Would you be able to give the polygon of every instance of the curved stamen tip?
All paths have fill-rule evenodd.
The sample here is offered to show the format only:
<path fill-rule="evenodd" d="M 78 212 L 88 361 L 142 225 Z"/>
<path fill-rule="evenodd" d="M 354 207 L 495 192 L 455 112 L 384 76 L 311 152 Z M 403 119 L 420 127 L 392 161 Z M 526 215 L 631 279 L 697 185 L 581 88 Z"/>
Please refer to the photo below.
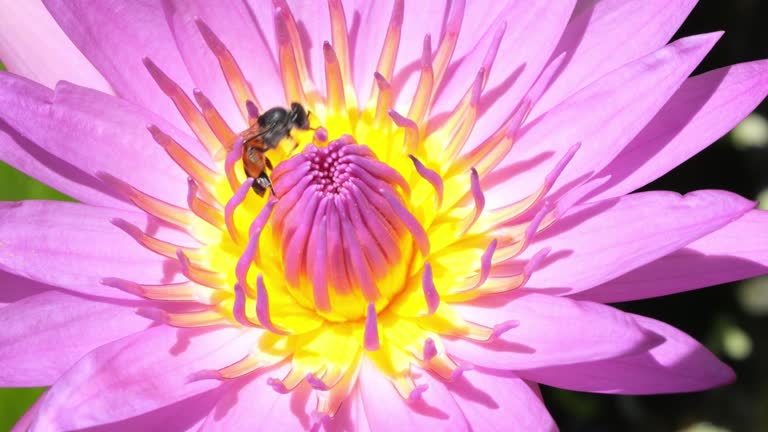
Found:
<path fill-rule="evenodd" d="M 100 280 L 100 284 L 107 286 L 119 289 L 130 294 L 143 297 L 145 293 L 141 285 L 134 282 L 118 278 L 107 277 Z"/>
<path fill-rule="evenodd" d="M 289 391 L 285 385 L 280 379 L 274 378 L 270 378 L 267 380 L 267 384 L 274 389 L 277 393 L 282 394 L 287 394 Z"/>
<path fill-rule="evenodd" d="M 198 381 L 209 380 L 213 379 L 214 380 L 220 380 L 224 377 L 216 370 L 202 370 L 193 373 L 188 376 L 187 382 L 192 383 Z"/>
<path fill-rule="evenodd" d="M 234 303 L 232 309 L 233 313 L 233 317 L 242 325 L 246 327 L 256 327 L 256 325 L 248 319 L 246 312 L 246 305 L 247 295 L 243 287 L 240 283 L 235 283 L 233 289 L 235 296 Z"/>
<path fill-rule="evenodd" d="M 533 273 L 547 256 L 550 252 L 552 248 L 548 247 L 537 252 L 525 265 L 523 270 L 524 274 L 529 275 Z"/>
<path fill-rule="evenodd" d="M 480 276 L 477 283 L 475 284 L 475 288 L 477 288 L 484 284 L 489 277 L 493 259 L 494 254 L 498 244 L 498 240 L 494 238 L 488 246 L 485 251 L 481 257 L 481 263 Z"/>
<path fill-rule="evenodd" d="M 422 396 L 424 392 L 428 390 L 429 387 L 428 384 L 423 384 L 416 386 L 411 392 L 408 397 L 408 400 L 414 402 L 412 401 L 417 401 L 422 399 Z"/>
<path fill-rule="evenodd" d="M 327 391 L 329 388 L 321 379 L 317 378 L 314 374 L 310 373 L 308 373 L 305 378 L 307 382 L 312 387 L 316 390 L 325 391 Z"/>
<path fill-rule="evenodd" d="M 424 361 L 429 361 L 433 359 L 437 355 L 437 351 L 435 343 L 432 338 L 427 338 L 424 343 L 423 353 Z"/>
<path fill-rule="evenodd" d="M 353 136 L 348 134 L 343 134 L 337 141 L 341 144 L 350 145 L 357 144 L 357 142 Z"/>
<path fill-rule="evenodd" d="M 364 335 L 364 348 L 368 351 L 374 351 L 379 350 L 380 346 L 375 303 L 369 303 L 367 312 Z"/>
<path fill-rule="evenodd" d="M 459 379 L 463 376 L 464 372 L 469 371 L 474 369 L 474 365 L 467 363 L 466 363 L 459 365 L 452 373 L 450 379 L 450 381 L 455 381 Z"/>
<path fill-rule="evenodd" d="M 148 307 L 141 307 L 136 309 L 136 314 L 145 318 L 155 321 L 163 323 L 167 322 L 168 318 L 168 313 L 160 309 Z"/>
<path fill-rule="evenodd" d="M 433 315 L 439 307 L 440 301 L 440 297 L 434 284 L 432 271 L 430 263 L 425 261 L 422 276 L 422 285 L 424 294 L 428 309 L 428 315 Z"/>
<path fill-rule="evenodd" d="M 496 340 L 508 331 L 519 326 L 519 321 L 515 320 L 511 320 L 500 323 L 494 326 L 493 331 L 488 341 L 492 341 Z"/>
<path fill-rule="evenodd" d="M 260 273 L 257 278 L 257 304 L 256 313 L 259 321 L 265 329 L 275 334 L 284 335 L 289 334 L 286 332 L 281 330 L 274 326 L 271 320 L 269 309 L 268 294 L 263 279 L 263 277 Z"/>
<path fill-rule="evenodd" d="M 379 189 L 379 193 L 386 199 L 392 209 L 400 220 L 410 232 L 416 242 L 419 249 L 424 257 L 428 256 L 430 251 L 430 242 L 426 232 L 419 222 L 403 205 L 398 198 L 388 191 L 383 189 Z"/>
<path fill-rule="evenodd" d="M 324 127 L 320 127 L 315 130 L 314 137 L 315 141 L 323 143 L 328 141 L 328 132 Z"/>
<path fill-rule="evenodd" d="M 432 185 L 436 192 L 437 206 L 439 209 L 442 205 L 444 191 L 444 186 L 442 178 L 437 172 L 429 169 L 419 160 L 414 155 L 410 154 L 408 156 L 411 160 L 418 174 Z"/>
<path fill-rule="evenodd" d="M 246 108 L 248 115 L 250 124 L 254 124 L 257 121 L 260 114 L 259 110 L 257 106 L 253 101 L 249 99 L 249 100 L 246 101 Z M 239 138 L 242 139 L 242 137 Z"/>

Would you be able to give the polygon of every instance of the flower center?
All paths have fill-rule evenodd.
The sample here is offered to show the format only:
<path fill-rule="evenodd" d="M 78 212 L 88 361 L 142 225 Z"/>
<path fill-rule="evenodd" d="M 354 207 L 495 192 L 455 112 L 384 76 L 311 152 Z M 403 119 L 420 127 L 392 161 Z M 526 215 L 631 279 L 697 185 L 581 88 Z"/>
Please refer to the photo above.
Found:
<path fill-rule="evenodd" d="M 536 234 L 557 218 L 542 200 L 579 145 L 569 151 L 531 196 L 502 208 L 487 208 L 483 191 L 513 174 L 490 175 L 510 150 L 530 105 L 524 101 L 498 130 L 471 149 L 464 149 L 478 116 L 480 100 L 505 24 L 497 31 L 474 81 L 444 119 L 427 128 L 435 93 L 447 71 L 463 16 L 463 2 L 455 2 L 437 50 L 432 49 L 431 35 L 425 36 L 415 92 L 406 116 L 395 111 L 394 67 L 399 45 L 403 11 L 402 1 L 395 3 L 368 102 L 359 104 L 352 81 L 346 18 L 339 0 L 329 2 L 333 40 L 323 44 L 326 79 L 325 97 L 309 75 L 298 25 L 284 0 L 274 0 L 278 63 L 287 103 L 298 102 L 313 113 L 314 138 L 309 131 L 292 131 L 295 148 L 286 143 L 268 151 L 275 168 L 269 173 L 275 193 L 262 197 L 250 192 L 255 179 L 243 177 L 243 140 L 199 89 L 193 92 L 196 103 L 148 58 L 146 67 L 209 153 L 204 162 L 154 125 L 148 128 L 153 137 L 189 176 L 188 209 L 169 204 L 111 177 L 102 179 L 142 210 L 189 233 L 198 243 L 190 248 L 166 242 L 120 219 L 114 222 L 145 247 L 176 262 L 185 282 L 153 285 L 107 277 L 104 283 L 158 302 L 193 302 L 197 307 L 158 309 L 151 316 L 169 325 L 181 327 L 234 326 L 259 333 L 258 343 L 244 359 L 215 371 L 201 371 L 200 378 L 231 379 L 278 365 L 289 365 L 286 375 L 268 380 L 276 392 L 288 392 L 306 382 L 316 392 L 318 414 L 332 416 L 354 388 L 363 361 L 370 361 L 392 384 L 404 399 L 418 399 L 426 388 L 411 371 L 413 365 L 451 381 L 472 365 L 460 364 L 447 349 L 444 338 L 489 341 L 517 325 L 512 319 L 488 328 L 465 320 L 453 305 L 512 290 L 523 284 L 548 252 L 547 248 L 524 260 L 518 258 Z M 203 21 L 195 20 L 202 36 L 215 56 L 245 122 L 254 126 L 262 107 L 231 52 Z"/>
<path fill-rule="evenodd" d="M 272 263 L 285 269 L 285 278 L 291 288 L 289 292 L 304 306 L 316 310 L 329 320 L 340 321 L 365 317 L 369 303 L 374 303 L 380 311 L 404 285 L 413 240 L 408 236 L 409 222 L 414 219 L 403 206 L 398 188 L 404 192 L 409 190 L 406 182 L 398 172 L 378 160 L 368 147 L 356 144 L 351 136 L 346 135 L 324 147 L 309 146 L 301 153 L 278 165 L 272 174 L 273 185 L 278 196 L 271 219 L 274 239 L 281 249 L 281 262 Z M 424 238 L 423 230 L 415 228 L 417 234 Z"/>

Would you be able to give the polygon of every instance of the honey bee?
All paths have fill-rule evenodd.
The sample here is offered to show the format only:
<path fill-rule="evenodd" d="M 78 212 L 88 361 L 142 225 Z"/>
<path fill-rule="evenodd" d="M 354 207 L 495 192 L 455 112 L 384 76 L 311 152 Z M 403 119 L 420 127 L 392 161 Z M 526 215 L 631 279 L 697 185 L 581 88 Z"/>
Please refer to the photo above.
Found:
<path fill-rule="evenodd" d="M 276 148 L 282 140 L 287 138 L 294 139 L 291 135 L 292 129 L 310 130 L 309 119 L 309 114 L 301 104 L 293 102 L 290 111 L 282 107 L 274 107 L 259 115 L 257 122 L 248 129 L 241 133 L 243 140 L 243 153 L 242 157 L 245 173 L 248 177 L 255 178 L 251 189 L 262 197 L 268 188 L 274 194 L 271 181 L 266 171 L 274 168 L 265 154 L 268 150 Z"/>

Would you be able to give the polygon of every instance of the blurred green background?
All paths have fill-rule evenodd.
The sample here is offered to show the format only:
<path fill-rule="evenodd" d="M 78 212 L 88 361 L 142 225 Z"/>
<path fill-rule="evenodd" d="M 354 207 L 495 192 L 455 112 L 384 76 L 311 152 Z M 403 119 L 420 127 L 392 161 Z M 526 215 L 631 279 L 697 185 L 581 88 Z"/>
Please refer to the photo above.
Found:
<path fill-rule="evenodd" d="M 689 432 L 768 431 L 768 276 L 748 281 L 655 299 L 617 305 L 621 309 L 653 317 L 674 325 L 703 342 L 737 371 L 738 381 L 730 386 L 702 393 L 635 397 L 578 393 L 547 388 L 543 389 L 547 405 L 563 431 L 666 431 Z M 646 189 L 663 189 L 684 192 L 706 188 L 727 189 L 753 199 L 760 199 L 762 208 L 768 207 L 768 106 L 765 101 L 758 110 L 732 133 Z M 740 0 L 725 2 L 707 0 L 700 3 L 676 37 L 723 29 L 726 34 L 697 72 L 755 59 L 768 58 L 768 1 Z M 0 200 L 43 199 L 68 199 L 63 195 L 0 162 Z M 45 389 L 0 389 L 0 431 L 7 431 Z"/>

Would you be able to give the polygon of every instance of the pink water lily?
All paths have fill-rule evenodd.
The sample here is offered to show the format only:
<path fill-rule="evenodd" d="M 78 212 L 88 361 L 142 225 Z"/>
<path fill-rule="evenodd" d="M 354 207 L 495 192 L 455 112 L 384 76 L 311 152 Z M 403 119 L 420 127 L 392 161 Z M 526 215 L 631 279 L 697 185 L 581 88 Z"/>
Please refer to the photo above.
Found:
<path fill-rule="evenodd" d="M 557 429 L 539 394 L 538 383 L 585 392 L 643 394 L 695 391 L 729 383 L 734 373 L 703 346 L 674 327 L 603 304 L 665 295 L 768 273 L 768 213 L 754 209 L 754 202 L 725 191 L 631 193 L 672 169 L 728 132 L 768 94 L 768 60 L 745 63 L 689 77 L 720 36 L 717 32 L 668 41 L 697 2 L 658 0 L 453 2 L 355 1 L 181 1 L 151 2 L 45 0 L 7 4 L 0 14 L 0 57 L 11 73 L 0 73 L 0 159 L 77 199 L 79 203 L 31 201 L 0 204 L 0 387 L 51 386 L 15 428 L 20 431 L 143 430 L 548 430 Z M 294 102 L 310 110 L 310 130 L 298 130 L 268 154 L 273 191 L 258 197 L 242 165 L 244 132 L 268 109 Z"/>

